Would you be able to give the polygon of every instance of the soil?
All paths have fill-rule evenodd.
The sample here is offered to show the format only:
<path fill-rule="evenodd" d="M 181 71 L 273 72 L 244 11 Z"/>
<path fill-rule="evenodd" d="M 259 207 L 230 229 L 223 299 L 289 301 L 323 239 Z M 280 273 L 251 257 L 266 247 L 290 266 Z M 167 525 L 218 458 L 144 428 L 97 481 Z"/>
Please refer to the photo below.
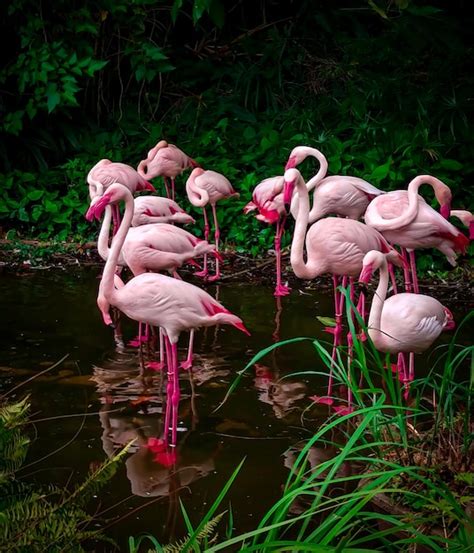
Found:
<path fill-rule="evenodd" d="M 42 242 L 37 240 L 10 240 L 2 239 L 0 243 L 0 272 L 5 271 L 14 272 L 19 275 L 33 271 L 54 269 L 59 270 L 72 270 L 82 267 L 100 268 L 104 263 L 98 254 L 95 242 L 71 243 Z M 420 278 L 420 292 L 435 295 L 439 299 L 448 298 L 450 304 L 462 304 L 466 307 L 474 307 L 474 267 L 465 259 L 461 259 L 458 267 L 447 273 L 437 274 L 430 274 L 429 278 Z M 224 261 L 222 265 L 223 276 L 220 282 L 242 282 L 272 286 L 275 280 L 275 256 L 271 249 L 267 258 L 256 258 L 227 249 L 223 253 Z M 289 261 L 289 247 L 282 252 L 283 281 L 288 283 L 290 287 L 303 293 L 312 289 L 324 287 L 330 289 L 332 285 L 331 277 L 320 277 L 310 281 L 302 281 L 293 275 Z M 185 265 L 179 272 L 185 278 L 195 272 L 192 267 Z"/>

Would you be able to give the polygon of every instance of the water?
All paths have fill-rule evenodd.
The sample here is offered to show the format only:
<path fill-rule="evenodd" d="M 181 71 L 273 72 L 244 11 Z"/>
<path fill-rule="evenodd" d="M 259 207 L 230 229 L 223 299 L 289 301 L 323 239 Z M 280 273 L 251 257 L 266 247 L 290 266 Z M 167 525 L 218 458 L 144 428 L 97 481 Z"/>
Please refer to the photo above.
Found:
<path fill-rule="evenodd" d="M 297 291 L 277 302 L 270 287 L 249 284 L 210 286 L 207 290 L 232 311 L 240 315 L 251 332 L 251 338 L 228 326 L 200 331 L 197 336 L 195 366 L 192 373 L 181 371 L 180 425 L 178 439 L 178 462 L 173 470 L 153 462 L 153 454 L 144 447 L 149 437 L 159 437 L 162 430 L 163 381 L 161 373 L 147 373 L 141 377 L 136 350 L 116 351 L 111 330 L 104 326 L 96 306 L 97 270 L 79 270 L 75 273 L 51 271 L 1 275 L 0 284 L 1 317 L 0 324 L 0 390 L 7 390 L 68 355 L 62 364 L 18 389 L 18 397 L 30 393 L 36 432 L 23 473 L 28 480 L 71 486 L 83 480 L 89 469 L 135 438 L 126 460 L 111 484 L 104 488 L 89 509 L 103 515 L 108 534 L 119 542 L 122 551 L 129 536 L 151 531 L 163 544 L 187 534 L 179 509 L 179 497 L 196 523 L 200 520 L 240 461 L 245 457 L 245 465 L 218 513 L 226 509 L 231 500 L 235 524 L 239 531 L 248 531 L 279 496 L 298 448 L 315 431 L 327 412 L 326 406 L 310 406 L 309 396 L 323 393 L 326 381 L 323 376 L 287 377 L 291 372 L 326 371 L 309 343 L 301 343 L 272 352 L 244 376 L 239 386 L 222 407 L 216 412 L 236 374 L 259 350 L 280 339 L 306 335 L 329 340 L 316 316 L 332 316 L 332 295 L 329 287 Z M 453 311 L 458 322 L 467 313 L 468 305 L 443 300 Z M 136 333 L 136 323 L 124 322 L 124 337 L 130 340 Z M 429 364 L 426 354 L 416 367 L 422 373 Z M 469 342 L 469 330 L 465 328 L 459 339 Z M 437 343 L 446 343 L 451 336 L 444 334 Z M 185 356 L 184 340 L 179 355 Z M 325 453 L 314 451 L 316 457 Z"/>

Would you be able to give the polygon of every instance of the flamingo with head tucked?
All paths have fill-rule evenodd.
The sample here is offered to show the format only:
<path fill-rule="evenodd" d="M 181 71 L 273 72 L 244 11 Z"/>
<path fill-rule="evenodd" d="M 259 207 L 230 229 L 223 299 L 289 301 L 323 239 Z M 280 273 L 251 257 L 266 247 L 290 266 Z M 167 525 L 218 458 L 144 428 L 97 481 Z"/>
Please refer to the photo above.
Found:
<path fill-rule="evenodd" d="M 342 302 L 337 289 L 339 276 L 356 278 L 361 271 L 364 255 L 371 250 L 377 250 L 386 253 L 391 262 L 399 266 L 403 266 L 403 261 L 400 255 L 378 231 L 358 221 L 351 219 L 332 217 L 321 219 L 308 228 L 309 208 L 309 195 L 301 174 L 297 169 L 288 169 L 285 173 L 284 203 L 289 206 L 295 187 L 299 196 L 299 203 L 292 243 L 290 260 L 294 272 L 297 277 L 310 280 L 324 274 L 333 274 L 336 326 L 334 330 L 334 336 L 333 359 L 335 359 L 337 346 L 341 344 L 342 322 Z M 331 402 L 332 374 L 330 374 L 327 398 L 323 398 L 327 404 Z M 358 305 L 362 315 L 364 317 L 363 295 Z M 304 258 L 304 245 L 306 245 L 306 262 Z"/>
<path fill-rule="evenodd" d="M 430 347 L 443 330 L 449 330 L 455 327 L 451 312 L 433 297 L 419 294 L 402 293 L 386 298 L 388 286 L 388 271 L 386 255 L 379 251 L 369 251 L 363 259 L 363 267 L 359 277 L 359 282 L 367 284 L 370 280 L 374 271 L 379 270 L 379 283 L 372 300 L 368 323 L 368 333 L 377 350 L 384 352 L 399 354 L 409 352 L 421 353 Z M 413 358 L 411 354 L 408 374 L 404 374 L 403 369 L 399 366 L 400 376 L 406 385 L 407 395 L 409 383 L 414 379 L 414 367 Z"/>
<path fill-rule="evenodd" d="M 223 175 L 211 170 L 205 170 L 199 167 L 192 171 L 186 183 L 186 190 L 188 198 L 192 205 L 202 208 L 204 219 L 204 236 L 207 241 L 209 237 L 210 229 L 205 206 L 210 205 L 213 213 L 216 251 L 219 252 L 219 246 L 220 234 L 216 210 L 216 204 L 219 200 L 235 197 L 239 197 L 239 195 L 233 188 L 229 180 Z M 205 255 L 204 262 L 203 271 L 196 274 L 210 281 L 218 280 L 221 276 L 219 262 L 219 257 L 216 258 L 216 272 L 214 276 L 208 278 L 207 259 Z"/>
<path fill-rule="evenodd" d="M 469 245 L 469 239 L 454 226 L 445 219 L 450 214 L 451 192 L 448 186 L 438 179 L 430 175 L 421 175 L 416 177 L 409 183 L 408 190 L 399 190 L 387 193 L 374 199 L 369 205 L 364 216 L 366 224 L 382 233 L 388 241 L 407 249 L 410 257 L 411 271 L 411 277 L 415 293 L 419 292 L 416 269 L 414 250 L 421 248 L 435 248 L 444 253 L 449 263 L 455 267 L 457 252 L 464 253 Z M 441 206 L 441 214 L 431 208 L 417 192 L 422 183 L 432 185 L 436 197 Z M 411 291 L 410 276 L 406 271 L 406 290 Z"/>
<path fill-rule="evenodd" d="M 99 219 L 106 205 L 125 200 L 125 212 L 119 229 L 112 242 L 111 251 L 106 263 L 99 288 L 97 302 L 105 323 L 112 326 L 109 309 L 112 304 L 133 320 L 162 328 L 165 335 L 166 356 L 168 371 L 167 394 L 172 404 L 171 414 L 167 414 L 165 421 L 165 430 L 172 427 L 171 445 L 176 446 L 178 409 L 180 393 L 178 375 L 178 362 L 177 343 L 181 332 L 218 324 L 229 324 L 248 334 L 248 332 L 240 318 L 230 312 L 206 292 L 191 284 L 156 273 L 144 273 L 131 279 L 123 286 L 118 289 L 114 287 L 114 276 L 120 251 L 123 245 L 133 217 L 134 202 L 131 194 L 123 187 L 113 187 L 93 207 L 93 216 Z"/>
<path fill-rule="evenodd" d="M 176 146 L 162 139 L 157 145 L 148 152 L 147 158 L 139 163 L 137 170 L 142 177 L 151 179 L 157 176 L 163 176 L 163 178 L 168 198 L 175 199 L 175 178 L 180 175 L 187 169 L 200 166 L 196 162 Z M 167 179 L 171 179 L 171 194 L 170 191 Z"/>
<path fill-rule="evenodd" d="M 133 227 L 147 224 L 162 223 L 170 223 L 187 224 L 195 222 L 194 218 L 185 211 L 172 199 L 156 196 L 147 195 L 134 198 L 134 216 L 132 222 Z"/>

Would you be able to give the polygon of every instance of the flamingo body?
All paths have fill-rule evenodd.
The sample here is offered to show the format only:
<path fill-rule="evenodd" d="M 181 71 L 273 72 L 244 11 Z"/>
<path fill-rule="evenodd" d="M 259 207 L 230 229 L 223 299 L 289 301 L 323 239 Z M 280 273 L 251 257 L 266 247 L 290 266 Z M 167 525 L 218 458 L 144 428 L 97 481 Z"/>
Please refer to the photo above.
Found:
<path fill-rule="evenodd" d="M 260 182 L 255 188 L 252 195 L 252 201 L 247 204 L 244 208 L 244 212 L 247 213 L 258 209 L 258 214 L 256 218 L 261 221 L 270 224 L 275 224 L 284 216 L 286 212 L 283 200 L 284 176 L 274 176 L 266 179 Z"/>
<path fill-rule="evenodd" d="M 139 163 L 137 170 L 142 177 L 152 178 L 159 176 L 167 177 L 173 179 L 182 174 L 186 169 L 197 166 L 197 163 L 180 149 L 174 145 L 162 140 L 153 148 L 147 153 L 147 158 Z"/>
<path fill-rule="evenodd" d="M 107 159 L 102 159 L 90 170 L 87 177 L 87 181 L 89 186 L 89 193 L 91 200 L 102 195 L 109 186 L 117 182 L 128 188 L 132 194 L 137 191 L 146 190 L 155 191 L 154 187 L 132 167 L 123 163 L 117 162 L 113 162 Z"/>
<path fill-rule="evenodd" d="M 148 224 L 157 223 L 169 223 L 174 222 L 182 224 L 195 223 L 194 219 L 187 213 L 174 201 L 168 198 L 153 196 L 141 196 L 134 199 L 134 215 L 132 221 L 132 227 Z"/>
<path fill-rule="evenodd" d="M 191 172 L 186 184 L 186 189 L 189 201 L 196 207 L 203 207 L 207 204 L 214 205 L 220 200 L 232 197 L 238 197 L 239 195 L 233 188 L 229 180 L 223 175 L 211 170 L 204 170 L 198 167 Z"/>

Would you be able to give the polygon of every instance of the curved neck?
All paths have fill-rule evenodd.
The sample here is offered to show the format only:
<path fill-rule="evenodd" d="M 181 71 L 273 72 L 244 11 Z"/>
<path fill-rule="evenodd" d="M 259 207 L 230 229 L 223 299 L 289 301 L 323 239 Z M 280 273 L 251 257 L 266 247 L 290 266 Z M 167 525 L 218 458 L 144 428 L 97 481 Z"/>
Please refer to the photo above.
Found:
<path fill-rule="evenodd" d="M 386 259 L 384 258 L 382 264 L 379 269 L 379 283 L 373 297 L 368 322 L 368 328 L 380 330 L 382 311 L 384 302 L 386 298 L 388 287 L 388 268 Z"/>
<path fill-rule="evenodd" d="M 297 278 L 312 279 L 320 272 L 309 269 L 308 263 L 304 261 L 304 243 L 308 226 L 309 214 L 309 197 L 307 188 L 301 175 L 299 175 L 296 184 L 299 200 L 294 232 L 292 241 L 290 261 L 294 272 Z M 312 260 L 312 267 L 314 264 L 314 260 Z"/>
<path fill-rule="evenodd" d="M 314 148 L 309 148 L 309 154 L 317 159 L 320 165 L 318 172 L 306 183 L 306 187 L 308 192 L 314 189 L 319 183 L 327 174 L 328 168 L 328 163 L 326 157 L 318 150 Z"/>
<path fill-rule="evenodd" d="M 107 260 L 109 253 L 109 240 L 111 219 L 112 213 L 112 209 L 110 205 L 107 205 L 105 209 L 105 213 L 98 238 L 97 246 L 99 254 L 103 260 Z"/>
<path fill-rule="evenodd" d="M 186 191 L 189 199 L 192 204 L 196 207 L 205 207 L 209 202 L 209 195 L 206 190 L 199 188 L 195 186 L 194 181 L 188 181 L 186 184 Z"/>
<path fill-rule="evenodd" d="M 418 190 L 422 184 L 429 184 L 433 188 L 435 195 L 439 201 L 442 191 L 449 188 L 438 179 L 430 175 L 421 175 L 414 178 L 409 184 L 407 193 L 408 195 L 408 208 L 398 217 L 391 219 L 385 219 L 376 213 L 371 221 L 371 225 L 381 231 L 386 230 L 396 230 L 409 224 L 414 220 L 418 213 L 418 199 L 419 201 Z"/>
<path fill-rule="evenodd" d="M 121 223 L 116 235 L 112 238 L 112 243 L 103 273 L 99 288 L 99 294 L 102 294 L 110 303 L 114 293 L 114 276 L 117 265 L 119 254 L 124 242 L 133 217 L 134 207 L 133 197 L 129 191 L 125 196 L 125 212 Z"/>

